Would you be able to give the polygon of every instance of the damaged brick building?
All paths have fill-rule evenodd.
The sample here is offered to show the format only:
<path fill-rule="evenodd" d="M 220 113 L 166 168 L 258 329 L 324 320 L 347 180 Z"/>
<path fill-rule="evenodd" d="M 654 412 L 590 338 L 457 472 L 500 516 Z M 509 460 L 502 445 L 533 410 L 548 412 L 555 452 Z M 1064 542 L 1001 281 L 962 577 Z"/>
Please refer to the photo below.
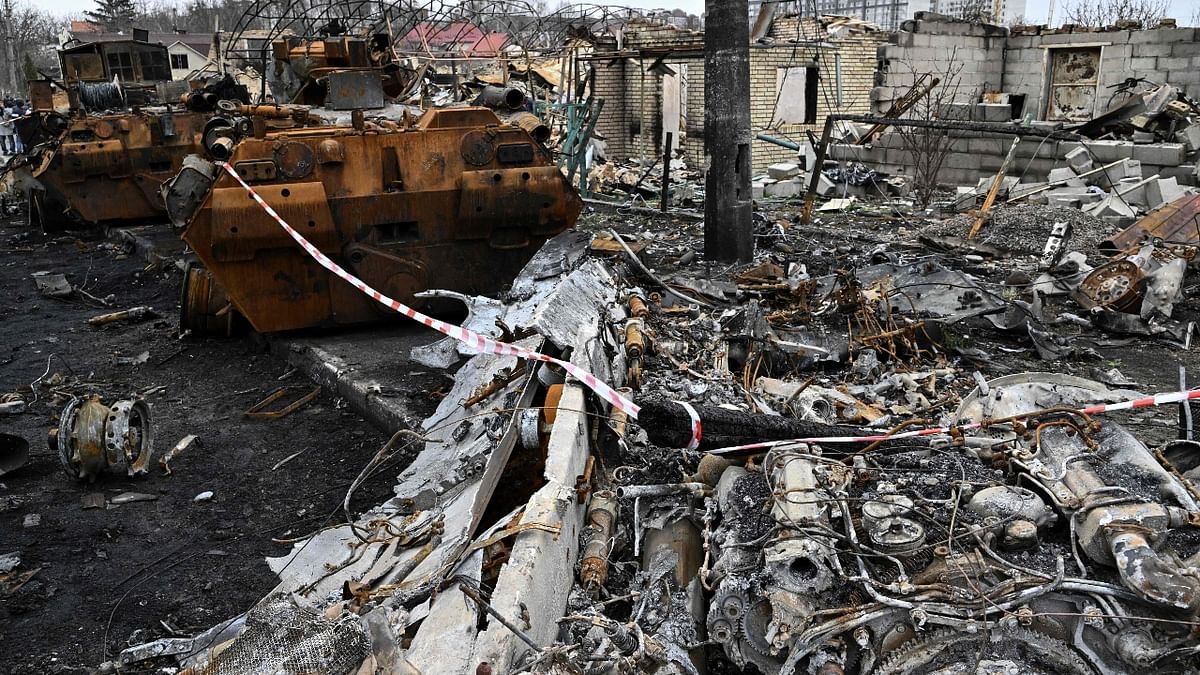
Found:
<path fill-rule="evenodd" d="M 606 101 L 596 132 L 608 142 L 608 156 L 615 158 L 653 158 L 661 156 L 666 131 L 673 132 L 676 147 L 690 166 L 704 165 L 704 33 L 644 20 L 630 23 L 620 36 L 606 36 L 595 46 L 595 93 Z M 864 114 L 870 111 L 876 54 L 886 35 L 867 23 L 847 18 L 786 16 L 775 18 L 750 48 L 752 128 L 756 131 L 803 140 L 807 131 L 818 131 L 828 114 Z M 759 173 L 772 163 L 794 159 L 794 152 L 757 139 L 752 148 L 753 169 Z"/>

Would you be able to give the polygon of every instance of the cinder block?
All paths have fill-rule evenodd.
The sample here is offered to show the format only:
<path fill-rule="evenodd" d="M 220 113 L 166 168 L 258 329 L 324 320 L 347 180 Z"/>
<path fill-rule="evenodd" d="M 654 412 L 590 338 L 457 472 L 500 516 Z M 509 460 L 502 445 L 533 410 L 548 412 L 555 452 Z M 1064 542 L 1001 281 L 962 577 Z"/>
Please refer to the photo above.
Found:
<path fill-rule="evenodd" d="M 1112 195 L 1110 195 L 1095 204 L 1084 208 L 1084 211 L 1096 217 L 1103 218 L 1114 216 L 1124 218 L 1131 218 L 1135 216 L 1136 212 L 1130 205 L 1120 198 Z"/>
<path fill-rule="evenodd" d="M 1095 161 L 1104 164 L 1110 163 L 1118 160 L 1133 157 L 1133 152 L 1134 144 L 1126 141 L 1112 141 L 1102 140 L 1087 142 L 1086 146 Z"/>
<path fill-rule="evenodd" d="M 1010 104 L 996 104 L 980 103 L 975 105 L 975 111 L 976 119 L 987 122 L 1007 122 L 1012 120 L 1012 109 Z"/>
<path fill-rule="evenodd" d="M 1175 178 L 1160 178 L 1146 183 L 1146 197 L 1149 209 L 1153 209 L 1172 202 L 1188 194 L 1187 188 L 1180 186 Z"/>
<path fill-rule="evenodd" d="M 1114 190 L 1119 197 L 1131 204 L 1135 204 L 1143 207 L 1147 206 L 1146 184 L 1142 183 L 1142 179 L 1130 177 L 1132 178 L 1125 178 L 1116 184 Z M 1150 181 L 1152 183 L 1158 180 Z"/>
<path fill-rule="evenodd" d="M 1147 144 L 1134 145 L 1132 157 L 1141 162 L 1163 166 L 1177 166 L 1185 161 L 1186 153 L 1184 145 L 1180 143 L 1153 143 Z"/>
<path fill-rule="evenodd" d="M 1172 52 L 1172 48 L 1170 44 L 1152 43 L 1135 46 L 1134 57 L 1170 57 Z"/>
<path fill-rule="evenodd" d="M 1076 200 L 1084 205 L 1097 203 L 1107 197 L 1104 193 L 1093 191 L 1087 188 L 1075 188 L 1056 188 L 1047 192 L 1048 196 L 1052 198 L 1068 198 Z"/>
<path fill-rule="evenodd" d="M 1157 68 L 1160 70 L 1185 70 L 1191 67 L 1192 63 L 1190 57 L 1160 57 L 1157 61 Z"/>
<path fill-rule="evenodd" d="M 1135 56 L 1129 60 L 1127 66 L 1121 70 L 1129 69 L 1138 70 L 1153 70 L 1157 69 L 1157 57 L 1149 56 Z"/>
<path fill-rule="evenodd" d="M 832 193 L 833 193 L 836 188 L 836 184 L 823 173 L 819 174 L 819 176 L 816 192 L 821 196 L 827 196 Z"/>
<path fill-rule="evenodd" d="M 974 105 L 969 103 L 949 103 L 943 105 L 939 113 L 939 118 L 947 120 L 972 120 Z"/>
<path fill-rule="evenodd" d="M 1195 28 L 1187 27 L 1185 28 L 1163 28 L 1134 31 L 1130 31 L 1129 42 L 1135 44 L 1141 43 L 1158 44 L 1166 44 L 1180 42 L 1194 42 L 1196 38 Z"/>
<path fill-rule="evenodd" d="M 1068 152 L 1064 158 L 1069 167 L 1077 173 L 1084 173 L 1094 168 L 1094 160 L 1087 147 L 1080 147 Z"/>
<path fill-rule="evenodd" d="M 1106 190 L 1111 188 L 1125 178 L 1142 178 L 1142 167 L 1139 161 L 1128 159 L 1122 162 L 1088 177 L 1089 183 Z"/>
<path fill-rule="evenodd" d="M 1078 196 L 1064 195 L 1055 195 L 1046 193 L 1045 202 L 1048 206 L 1055 207 L 1059 207 L 1075 209 L 1079 210 L 1082 206 L 1081 200 Z"/>
<path fill-rule="evenodd" d="M 796 177 L 800 174 L 800 166 L 794 163 L 777 163 L 767 167 L 768 175 L 773 179 L 780 181 Z"/>
<path fill-rule="evenodd" d="M 1067 187 L 1085 187 L 1086 183 L 1084 179 L 1078 177 L 1072 169 L 1068 167 L 1055 168 L 1050 170 L 1047 176 L 1048 182 L 1053 183 L 1060 184 Z"/>

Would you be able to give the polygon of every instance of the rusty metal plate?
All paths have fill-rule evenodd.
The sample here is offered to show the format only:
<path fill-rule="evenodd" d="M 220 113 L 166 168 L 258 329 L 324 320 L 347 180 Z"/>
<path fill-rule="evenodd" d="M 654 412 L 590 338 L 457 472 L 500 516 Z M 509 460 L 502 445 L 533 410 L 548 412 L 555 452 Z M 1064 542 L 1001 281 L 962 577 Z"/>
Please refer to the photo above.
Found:
<path fill-rule="evenodd" d="M 377 72 L 370 70 L 331 73 L 327 78 L 327 91 L 325 106 L 335 110 L 369 109 L 382 108 L 385 102 L 382 81 Z"/>
<path fill-rule="evenodd" d="M 262 182 L 274 180 L 277 176 L 277 167 L 275 162 L 264 160 L 257 160 L 253 161 L 243 161 L 235 163 L 234 168 L 243 178 L 249 182 Z"/>
<path fill-rule="evenodd" d="M 563 176 L 555 165 L 539 167 L 511 168 L 464 172 L 462 176 L 462 190 L 458 212 L 459 238 L 486 238 L 492 235 L 495 228 L 522 225 L 534 233 L 559 231 L 576 218 L 582 206 L 573 191 L 562 190 Z"/>
<path fill-rule="evenodd" d="M 462 138 L 461 150 L 463 158 L 467 163 L 473 166 L 484 166 L 491 163 L 496 153 L 494 134 L 484 131 L 477 130 L 468 133 Z"/>
<path fill-rule="evenodd" d="M 1150 213 L 1129 227 L 1099 245 L 1100 252 L 1110 256 L 1129 249 L 1142 243 L 1148 236 L 1170 244 L 1189 246 L 1200 245 L 1200 194 L 1177 199 Z"/>
<path fill-rule="evenodd" d="M 306 177 L 312 172 L 315 161 L 313 150 L 306 144 L 299 142 L 288 142 L 277 147 L 273 153 L 274 161 L 278 168 L 279 173 L 286 178 L 299 179 Z"/>
<path fill-rule="evenodd" d="M 214 189 L 212 195 L 212 207 L 222 215 L 211 229 L 211 248 L 214 259 L 221 261 L 252 260 L 259 251 L 280 248 L 302 252 L 288 234 L 240 187 Z M 324 186 L 321 182 L 259 185 L 254 189 L 263 200 L 307 238 L 315 246 L 324 252 L 333 252 L 340 248 Z"/>

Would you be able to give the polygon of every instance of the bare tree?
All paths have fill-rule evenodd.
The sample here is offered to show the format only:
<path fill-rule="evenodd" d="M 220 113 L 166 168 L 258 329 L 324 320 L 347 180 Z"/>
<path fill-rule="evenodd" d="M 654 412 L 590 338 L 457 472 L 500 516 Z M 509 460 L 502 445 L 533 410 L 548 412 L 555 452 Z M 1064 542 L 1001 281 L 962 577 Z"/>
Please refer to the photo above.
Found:
<path fill-rule="evenodd" d="M 5 41 L 5 47 L 0 53 L 0 57 L 3 61 L 3 90 L 12 93 L 25 91 L 27 70 L 25 63 L 28 54 L 36 69 L 49 65 L 43 53 L 56 44 L 57 32 L 62 22 L 47 12 L 36 7 L 11 0 L 3 0 L 0 10 L 0 33 Z"/>
<path fill-rule="evenodd" d="M 927 127 L 894 127 L 892 132 L 899 136 L 902 148 L 910 154 L 914 198 L 923 207 L 928 207 L 940 187 L 938 177 L 947 158 L 957 150 L 959 137 L 952 130 Z M 951 52 L 937 72 L 919 73 L 910 67 L 911 79 L 915 89 L 925 86 L 935 77 L 940 83 L 916 103 L 906 114 L 906 118 L 930 120 L 947 117 L 960 98 L 960 74 L 963 68 L 955 50 Z M 961 99 L 974 101 L 976 95 L 972 94 Z"/>
<path fill-rule="evenodd" d="M 995 15 L 995 5 L 994 0 L 964 0 L 958 8 L 955 17 L 976 24 L 989 23 L 993 23 L 999 20 Z"/>
<path fill-rule="evenodd" d="M 1065 6 L 1065 23 L 1097 28 L 1112 26 L 1121 21 L 1137 21 L 1142 27 L 1150 27 L 1156 25 L 1160 19 L 1166 16 L 1170 6 L 1169 0 L 1074 0 Z"/>
<path fill-rule="evenodd" d="M 1030 25 L 1030 21 L 1029 17 L 1022 13 L 1020 13 L 1015 15 L 1005 23 L 1009 27 Z"/>

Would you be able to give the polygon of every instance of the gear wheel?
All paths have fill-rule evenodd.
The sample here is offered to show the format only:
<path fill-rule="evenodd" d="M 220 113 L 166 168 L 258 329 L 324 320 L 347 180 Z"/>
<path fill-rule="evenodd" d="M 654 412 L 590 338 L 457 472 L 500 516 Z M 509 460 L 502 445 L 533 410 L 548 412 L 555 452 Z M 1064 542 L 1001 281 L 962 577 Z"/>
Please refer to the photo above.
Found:
<path fill-rule="evenodd" d="M 881 665 L 874 670 L 872 675 L 969 675 L 1013 672 L 1022 674 L 1047 675 L 1095 675 L 1099 672 L 1065 642 L 1025 628 L 999 628 L 985 633 L 970 633 L 948 629 L 942 629 L 912 640 L 890 653 Z"/>

